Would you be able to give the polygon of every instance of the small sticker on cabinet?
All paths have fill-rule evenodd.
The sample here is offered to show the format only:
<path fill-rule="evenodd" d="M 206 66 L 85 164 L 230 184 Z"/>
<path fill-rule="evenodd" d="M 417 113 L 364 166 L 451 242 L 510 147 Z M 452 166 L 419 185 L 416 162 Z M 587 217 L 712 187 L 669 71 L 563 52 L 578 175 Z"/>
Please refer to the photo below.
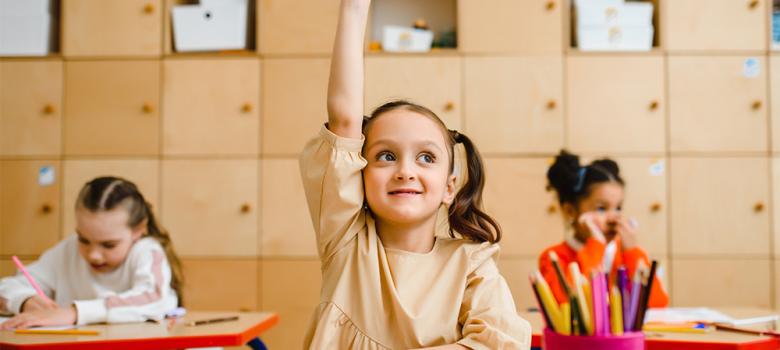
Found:
<path fill-rule="evenodd" d="M 649 168 L 649 174 L 652 176 L 661 176 L 664 174 L 665 168 L 665 164 L 663 159 L 657 159 L 659 160 L 655 160 L 651 161 L 651 164 Z"/>
<path fill-rule="evenodd" d="M 38 176 L 38 182 L 40 186 L 49 186 L 55 183 L 56 179 L 55 173 L 55 169 L 51 166 L 44 166 L 40 168 Z"/>
<path fill-rule="evenodd" d="M 749 57 L 751 58 L 746 59 L 743 70 L 743 74 L 745 78 L 756 78 L 760 76 L 761 72 L 761 61 L 754 57 Z"/>

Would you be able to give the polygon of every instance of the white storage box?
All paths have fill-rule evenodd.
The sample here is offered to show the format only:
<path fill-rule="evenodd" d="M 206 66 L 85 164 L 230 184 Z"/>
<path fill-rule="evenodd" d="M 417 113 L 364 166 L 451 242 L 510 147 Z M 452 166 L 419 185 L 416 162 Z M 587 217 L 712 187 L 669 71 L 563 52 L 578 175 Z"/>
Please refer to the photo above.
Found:
<path fill-rule="evenodd" d="M 625 2 L 614 0 L 578 0 L 576 9 L 577 10 L 577 25 L 609 25 L 632 26 L 643 26 L 652 24 L 653 8 L 653 4 L 648 2 Z"/>
<path fill-rule="evenodd" d="M 382 46 L 382 50 L 390 52 L 426 52 L 430 51 L 434 36 L 432 31 L 417 29 L 408 27 L 393 26 L 389 25 L 384 27 Z"/>
<path fill-rule="evenodd" d="M 42 15 L 30 16 L 0 16 L 0 56 L 45 56 L 49 53 L 50 43 L 51 15 L 47 14 Z"/>
<path fill-rule="evenodd" d="M 226 1 L 213 6 L 189 5 L 174 6 L 172 12 L 175 50 L 179 52 L 226 50 L 238 50 L 246 48 L 247 28 L 247 2 L 243 1 Z M 214 2 L 207 2 L 210 5 Z"/>
<path fill-rule="evenodd" d="M 25 15 L 35 15 L 50 14 L 52 3 L 51 5 L 52 0 L 0 0 L 0 16 L 7 16 L 12 15 L 16 16 Z"/>
<path fill-rule="evenodd" d="M 590 26 L 582 25 L 577 27 L 577 42 L 578 48 L 582 51 L 651 51 L 653 42 L 654 29 L 651 25 L 643 26 Z"/>

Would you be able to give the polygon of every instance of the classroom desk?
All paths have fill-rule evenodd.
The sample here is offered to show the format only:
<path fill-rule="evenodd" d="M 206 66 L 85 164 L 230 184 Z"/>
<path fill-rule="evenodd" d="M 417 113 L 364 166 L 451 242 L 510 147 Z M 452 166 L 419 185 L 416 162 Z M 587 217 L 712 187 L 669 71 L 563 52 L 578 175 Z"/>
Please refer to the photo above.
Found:
<path fill-rule="evenodd" d="M 780 349 L 780 343 L 777 338 L 770 336 L 761 336 L 717 330 L 713 332 L 701 334 L 693 333 L 661 332 L 646 332 L 646 350 L 771 350 Z M 519 315 L 529 321 L 532 327 L 532 349 L 542 349 L 542 333 L 544 326 L 544 320 L 539 312 L 524 312 Z M 740 319 L 780 314 L 777 311 L 753 308 L 718 308 L 718 310 L 729 316 Z M 760 329 L 762 325 L 754 326 Z M 746 326 L 743 328 L 752 328 Z"/>
<path fill-rule="evenodd" d="M 206 347 L 233 346 L 243 345 L 274 326 L 278 323 L 278 314 L 263 312 L 197 312 L 191 311 L 177 321 L 171 330 L 167 330 L 168 320 L 163 320 L 156 324 L 151 322 L 127 324 L 79 326 L 79 330 L 99 330 L 101 335 L 46 335 L 16 334 L 11 331 L 0 331 L 0 350 L 33 350 L 45 349 L 72 350 L 110 349 L 114 350 L 145 349 L 176 349 Z M 227 317 L 238 314 L 240 320 L 196 326 L 184 326 L 185 322 L 197 320 Z"/>

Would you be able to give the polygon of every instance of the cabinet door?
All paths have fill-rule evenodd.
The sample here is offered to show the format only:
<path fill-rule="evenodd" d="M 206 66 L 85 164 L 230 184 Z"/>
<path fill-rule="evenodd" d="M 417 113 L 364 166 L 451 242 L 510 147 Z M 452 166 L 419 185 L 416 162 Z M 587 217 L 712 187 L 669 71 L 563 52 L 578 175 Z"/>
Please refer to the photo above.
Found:
<path fill-rule="evenodd" d="M 273 310 L 286 321 L 263 334 L 263 341 L 270 349 L 298 349 L 303 347 L 303 342 L 312 312 L 317 306 L 320 296 L 322 274 L 319 258 L 310 260 L 263 260 L 261 272 L 261 293 L 262 297 L 261 310 Z"/>
<path fill-rule="evenodd" d="M 18 270 L 18 268 L 14 261 L 9 257 L 8 259 L 0 260 L 0 278 L 2 278 L 15 275 Z M 21 263 L 25 266 L 32 263 L 37 260 L 32 260 L 20 259 Z"/>
<path fill-rule="evenodd" d="M 167 155 L 258 155 L 259 133 L 260 64 L 258 59 L 166 59 L 163 64 L 163 152 Z"/>
<path fill-rule="evenodd" d="M 780 257 L 780 157 L 774 157 L 772 160 L 772 174 L 773 182 L 772 180 L 773 194 L 773 209 L 774 221 L 773 219 L 774 227 L 774 252 L 776 257 Z"/>
<path fill-rule="evenodd" d="M 264 155 L 283 155 L 297 158 L 306 142 L 318 133 L 320 128 L 327 120 L 327 90 L 330 64 L 330 60 L 325 58 L 303 58 L 299 59 L 266 59 L 262 62 L 264 66 L 263 87 L 263 109 L 262 146 Z"/>
<path fill-rule="evenodd" d="M 56 244 L 59 240 L 59 225 L 60 209 L 59 205 L 61 168 L 58 160 L 6 160 L 0 162 L 0 254 L 7 255 L 39 255 Z M 47 172 L 51 176 L 40 176 L 43 167 L 50 167 L 54 172 Z"/>
<path fill-rule="evenodd" d="M 465 57 L 465 132 L 476 144 L 482 153 L 556 153 L 563 144 L 563 115 L 561 106 L 563 85 L 563 65 L 561 56 L 540 56 L 536 57 Z"/>
<path fill-rule="evenodd" d="M 501 242 L 502 256 L 509 257 L 537 258 L 544 249 L 563 241 L 566 228 L 554 193 L 546 190 L 547 184 L 546 173 L 550 160 L 543 158 L 485 158 L 486 183 L 484 193 L 485 212 L 501 224 L 503 235 Z"/>
<path fill-rule="evenodd" d="M 258 260 L 219 260 L 183 259 L 182 262 L 184 275 L 186 279 L 183 292 L 183 298 L 188 309 L 202 311 L 257 311 L 258 295 Z"/>
<path fill-rule="evenodd" d="M 771 91 L 770 101 L 772 106 L 780 106 L 780 56 L 771 56 L 769 60 L 772 68 L 770 71 L 770 93 Z M 775 155 L 780 155 L 780 108 L 775 107 L 771 109 L 772 111 L 771 122 L 772 128 L 771 132 L 772 146 L 772 150 Z"/>
<path fill-rule="evenodd" d="M 253 257 L 257 255 L 257 231 L 258 165 L 257 160 L 163 160 L 162 165 L 162 224 L 169 230 L 178 254 L 184 257 Z"/>
<path fill-rule="evenodd" d="M 772 279 L 769 260 L 683 260 L 677 259 L 673 261 L 672 272 L 671 306 L 678 307 L 698 307 L 705 306 L 713 308 L 722 307 L 750 307 L 771 308 L 770 283 Z"/>
<path fill-rule="evenodd" d="M 623 157 L 614 159 L 619 164 L 621 176 L 626 184 L 624 193 L 623 214 L 636 219 L 639 224 L 637 228 L 638 238 L 638 244 L 642 247 L 651 255 L 667 255 L 667 220 L 668 206 L 666 202 L 667 175 L 665 169 L 667 160 L 662 157 L 648 158 L 627 158 Z"/>
<path fill-rule="evenodd" d="M 260 54 L 328 54 L 332 52 L 339 12 L 339 0 L 320 0 L 316 1 L 300 0 L 258 0 L 258 45 Z"/>
<path fill-rule="evenodd" d="M 298 159 L 264 159 L 262 169 L 262 245 L 261 256 L 266 257 L 304 257 L 317 258 L 318 256 L 314 231 L 300 175 Z"/>
<path fill-rule="evenodd" d="M 770 253 L 769 212 L 768 159 L 763 157 L 746 157 L 742 158 L 671 158 L 671 225 L 672 252 L 676 255 L 741 255 L 750 254 L 766 256 Z"/>
<path fill-rule="evenodd" d="M 23 156 L 40 155 L 59 156 L 61 152 L 62 85 L 63 81 L 63 74 L 62 61 L 47 60 L 43 61 L 8 61 L 0 62 L 0 92 L 0 154 L 4 156 Z"/>
<path fill-rule="evenodd" d="M 69 57 L 100 56 L 153 56 L 161 54 L 162 0 L 131 0 L 115 1 L 93 0 L 62 0 L 62 51 L 64 56 Z"/>
<path fill-rule="evenodd" d="M 365 115 L 369 115 L 377 107 L 392 100 L 405 99 L 431 109 L 451 129 L 459 130 L 461 123 L 461 105 L 460 101 L 461 87 L 461 66 L 459 57 L 402 57 L 377 56 L 365 58 Z"/>
<path fill-rule="evenodd" d="M 530 272 L 539 269 L 538 257 L 535 259 L 525 259 L 503 258 L 499 259 L 498 268 L 501 275 L 505 279 L 508 286 L 513 297 L 517 312 L 526 312 L 532 308 L 539 308 L 532 288 L 529 288 L 529 283 L 528 276 Z"/>
<path fill-rule="evenodd" d="M 143 195 L 145 200 L 151 204 L 154 213 L 158 214 L 159 163 L 158 159 L 130 159 L 120 160 L 91 159 L 87 160 L 64 160 L 63 165 L 63 181 L 62 202 L 60 206 L 63 210 L 61 230 L 63 239 L 75 234 L 75 207 L 78 195 L 85 184 L 95 178 L 103 176 L 111 176 L 123 178 L 135 184 Z"/>
<path fill-rule="evenodd" d="M 766 9 L 767 3 L 771 4 L 770 0 L 664 0 L 660 6 L 664 7 L 661 12 L 666 15 L 661 22 L 664 27 L 665 35 L 664 41 L 668 50 L 675 51 L 760 50 L 765 50 L 767 44 Z"/>
<path fill-rule="evenodd" d="M 159 151 L 159 93 L 160 78 L 159 61 L 140 61 L 70 61 L 65 63 L 66 75 L 65 86 L 64 151 L 65 155 L 157 155 Z"/>
<path fill-rule="evenodd" d="M 561 52 L 563 48 L 563 32 L 562 13 L 564 1 L 554 0 L 459 0 L 458 5 L 458 46 L 461 51 L 471 53 L 498 52 Z"/>
<path fill-rule="evenodd" d="M 643 57 L 618 57 L 612 56 L 596 57 L 567 57 L 567 78 L 568 146 L 577 152 L 589 153 L 612 153 L 665 152 L 665 101 L 664 60 L 663 56 Z"/>
<path fill-rule="evenodd" d="M 766 60 L 762 57 L 725 56 L 715 57 L 698 56 L 694 57 L 673 56 L 669 58 L 670 142 L 671 152 L 765 152 L 767 148 L 767 94 L 765 66 Z M 753 77 L 746 77 L 746 66 L 748 60 L 758 60 L 761 69 L 749 73 L 758 73 Z"/>

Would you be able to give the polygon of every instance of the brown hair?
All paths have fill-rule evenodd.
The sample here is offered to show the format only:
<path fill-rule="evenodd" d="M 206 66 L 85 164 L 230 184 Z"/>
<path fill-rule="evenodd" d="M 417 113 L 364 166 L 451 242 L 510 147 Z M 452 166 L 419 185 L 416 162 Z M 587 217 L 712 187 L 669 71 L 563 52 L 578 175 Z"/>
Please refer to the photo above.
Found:
<path fill-rule="evenodd" d="M 455 232 L 474 242 L 483 242 L 498 243 L 501 238 L 501 230 L 499 224 L 482 210 L 482 194 L 485 183 L 484 165 L 480 154 L 471 140 L 464 135 L 456 131 L 448 130 L 446 126 L 437 115 L 428 108 L 402 100 L 387 103 L 375 109 L 369 117 L 364 117 L 363 126 L 363 134 L 366 135 L 374 121 L 383 114 L 398 109 L 404 109 L 418 113 L 434 121 L 443 134 L 449 157 L 449 175 L 454 172 L 454 146 L 457 142 L 463 145 L 466 153 L 467 180 L 457 193 L 453 203 L 448 210 L 449 233 L 451 237 L 455 237 Z"/>
<path fill-rule="evenodd" d="M 109 211 L 122 204 L 130 212 L 128 226 L 131 228 L 135 228 L 146 220 L 146 228 L 142 237 L 151 237 L 158 241 L 164 249 L 172 274 L 170 286 L 176 291 L 179 306 L 183 305 L 182 293 L 183 275 L 181 262 L 174 252 L 169 234 L 157 222 L 149 204 L 132 182 L 117 177 L 99 177 L 85 184 L 78 196 L 76 206 L 84 208 L 92 212 Z"/>

